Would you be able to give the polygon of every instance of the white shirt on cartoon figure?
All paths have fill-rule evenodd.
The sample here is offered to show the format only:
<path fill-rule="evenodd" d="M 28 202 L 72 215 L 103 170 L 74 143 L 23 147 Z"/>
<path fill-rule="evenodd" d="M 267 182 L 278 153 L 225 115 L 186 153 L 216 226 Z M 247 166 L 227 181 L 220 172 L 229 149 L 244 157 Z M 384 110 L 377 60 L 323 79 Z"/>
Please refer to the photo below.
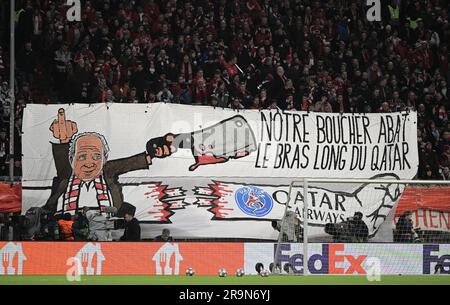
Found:
<path fill-rule="evenodd" d="M 95 180 L 88 181 L 90 182 L 81 181 L 80 186 L 80 191 L 78 201 L 78 210 L 82 209 L 83 207 L 98 208 L 100 207 L 97 198 L 97 191 L 95 187 Z M 58 200 L 57 211 L 61 212 L 63 209 L 64 195 L 61 195 Z M 67 207 L 64 209 L 64 213 L 76 214 L 74 209 L 68 210 Z M 112 198 L 110 193 L 108 188 L 108 198 Z M 109 205 L 111 207 L 111 200 Z"/>

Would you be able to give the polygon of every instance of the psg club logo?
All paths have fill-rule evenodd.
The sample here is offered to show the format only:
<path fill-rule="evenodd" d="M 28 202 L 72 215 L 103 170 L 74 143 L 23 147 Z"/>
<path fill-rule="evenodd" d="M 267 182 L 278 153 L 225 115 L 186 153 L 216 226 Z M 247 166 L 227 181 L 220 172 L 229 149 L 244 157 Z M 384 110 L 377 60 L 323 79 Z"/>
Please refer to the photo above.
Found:
<path fill-rule="evenodd" d="M 246 186 L 238 189 L 235 194 L 235 200 L 240 209 L 246 214 L 251 216 L 262 217 L 268 214 L 272 210 L 273 206 L 273 200 L 268 193 L 261 189 L 257 187 L 251 186 Z"/>

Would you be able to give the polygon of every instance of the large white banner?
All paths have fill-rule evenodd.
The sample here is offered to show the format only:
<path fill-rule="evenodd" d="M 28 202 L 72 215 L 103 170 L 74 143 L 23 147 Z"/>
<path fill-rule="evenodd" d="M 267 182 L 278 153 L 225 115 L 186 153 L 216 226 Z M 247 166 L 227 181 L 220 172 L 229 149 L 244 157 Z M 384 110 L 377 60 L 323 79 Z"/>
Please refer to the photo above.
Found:
<path fill-rule="evenodd" d="M 278 232 L 272 228 L 271 221 L 280 219 L 284 212 L 289 184 L 292 180 L 307 177 L 333 178 L 410 179 L 416 175 L 418 163 L 416 126 L 418 117 L 415 112 L 380 114 L 339 114 L 248 110 L 242 111 L 157 103 L 159 104 L 28 105 L 24 112 L 23 133 L 23 212 L 32 206 L 45 206 L 59 212 L 74 211 L 84 206 L 101 207 L 112 205 L 119 207 L 125 202 L 136 206 L 136 217 L 143 222 L 143 237 L 153 237 L 160 234 L 162 228 L 170 228 L 174 236 L 185 237 L 246 238 L 275 239 Z M 323 236 L 325 223 L 344 221 L 358 211 L 362 212 L 371 237 L 378 236 L 387 220 L 392 220 L 392 211 L 401 195 L 404 186 L 396 184 L 321 184 L 310 186 L 308 219 L 312 227 L 311 236 Z M 302 220 L 303 192 L 295 187 L 290 205 Z"/>

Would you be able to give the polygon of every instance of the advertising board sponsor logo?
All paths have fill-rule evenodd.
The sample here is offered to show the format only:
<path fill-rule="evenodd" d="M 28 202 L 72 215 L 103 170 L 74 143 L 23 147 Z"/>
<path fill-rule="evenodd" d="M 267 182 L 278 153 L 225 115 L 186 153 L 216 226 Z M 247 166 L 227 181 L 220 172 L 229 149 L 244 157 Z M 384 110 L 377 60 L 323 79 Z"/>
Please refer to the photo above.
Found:
<path fill-rule="evenodd" d="M 313 274 L 365 274 L 367 273 L 362 263 L 366 260 L 367 255 L 362 255 L 356 256 L 345 253 L 345 244 L 322 244 L 322 253 L 313 253 L 309 258 L 307 264 L 309 272 Z M 291 244 L 281 244 L 278 260 L 282 265 L 288 263 L 291 265 L 294 273 L 304 273 L 304 255 L 300 253 L 290 254 L 291 248 Z M 277 253 L 276 245 L 274 245 L 274 254 Z"/>
<path fill-rule="evenodd" d="M 447 246 L 445 249 L 443 245 L 436 244 L 432 245 L 423 245 L 423 274 L 431 274 L 435 273 L 436 269 L 439 269 L 439 273 L 444 274 L 450 274 L 450 247 Z M 441 266 L 441 268 L 438 267 Z"/>
<path fill-rule="evenodd" d="M 102 264 L 106 259 L 101 249 L 101 243 L 93 243 L 89 242 L 80 249 L 75 256 L 77 260 L 78 264 L 78 275 L 102 275 Z"/>
<path fill-rule="evenodd" d="M 21 275 L 23 271 L 23 263 L 26 259 L 26 258 L 22 249 L 22 244 L 20 243 L 9 242 L 3 246 L 0 250 L 0 275 Z"/>
<path fill-rule="evenodd" d="M 157 250 L 152 259 L 155 263 L 156 273 L 158 275 L 178 275 L 180 268 L 180 264 L 184 257 L 180 253 L 178 244 L 168 242 L 164 244 Z"/>

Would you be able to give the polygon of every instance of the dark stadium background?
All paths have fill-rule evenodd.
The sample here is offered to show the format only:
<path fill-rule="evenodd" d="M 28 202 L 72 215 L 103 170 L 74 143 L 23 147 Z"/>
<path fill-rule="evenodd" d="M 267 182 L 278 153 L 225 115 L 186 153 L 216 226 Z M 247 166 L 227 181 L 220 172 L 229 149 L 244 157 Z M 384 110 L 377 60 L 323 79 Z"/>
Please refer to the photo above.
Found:
<path fill-rule="evenodd" d="M 418 135 L 420 158 L 419 179 L 449 179 L 449 160 L 450 144 L 448 94 L 449 73 L 448 60 L 449 14 L 447 1 L 382 1 L 382 22 L 367 21 L 365 1 L 253 1 L 82 1 L 82 22 L 67 22 L 65 1 L 26 1 L 16 0 L 16 136 L 14 162 L 15 176 L 21 176 L 21 116 L 24 105 L 28 103 L 106 102 L 129 103 L 149 103 L 158 101 L 197 105 L 213 105 L 220 107 L 259 109 L 275 108 L 335 112 L 386 112 L 413 109 L 419 114 Z M 9 1 L 1 0 L 0 5 L 0 101 L 0 176 L 8 176 L 8 141 Z M 396 15 L 396 2 L 400 11 Z"/>

